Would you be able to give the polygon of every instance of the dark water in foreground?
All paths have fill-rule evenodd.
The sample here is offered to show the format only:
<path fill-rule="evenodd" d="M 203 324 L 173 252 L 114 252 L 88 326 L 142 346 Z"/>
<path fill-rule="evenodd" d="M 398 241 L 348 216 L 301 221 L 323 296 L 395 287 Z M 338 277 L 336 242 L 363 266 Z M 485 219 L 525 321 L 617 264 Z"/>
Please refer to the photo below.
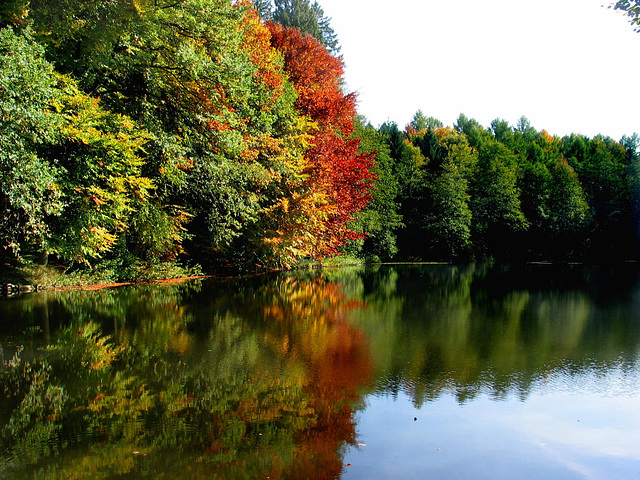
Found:
<path fill-rule="evenodd" d="M 122 288 L 97 292 L 39 293 L 0 301 L 0 479 L 426 479 L 540 479 L 640 479 L 640 269 L 636 264 L 609 268 L 537 265 L 523 267 L 422 265 L 393 266 L 307 271 L 247 278 Z"/>

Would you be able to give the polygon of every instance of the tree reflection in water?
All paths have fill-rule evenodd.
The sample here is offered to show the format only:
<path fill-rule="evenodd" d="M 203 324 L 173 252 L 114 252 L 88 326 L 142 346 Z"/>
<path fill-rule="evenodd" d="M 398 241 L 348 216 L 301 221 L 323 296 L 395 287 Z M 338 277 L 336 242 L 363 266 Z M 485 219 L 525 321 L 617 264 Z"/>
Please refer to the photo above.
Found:
<path fill-rule="evenodd" d="M 454 395 L 461 404 L 485 394 L 499 400 L 513 393 L 525 400 L 534 386 L 560 372 L 567 376 L 621 367 L 636 368 L 640 326 L 637 269 L 605 270 L 576 266 L 442 266 L 393 266 L 313 271 L 161 286 L 148 286 L 96 292 L 46 293 L 0 302 L 0 317 L 12 319 L 0 326 L 5 365 L 0 372 L 1 477 L 46 479 L 69 478 L 251 478 L 333 479 L 341 476 L 345 446 L 356 442 L 355 410 L 363 408 L 365 395 L 407 393 L 418 406 L 444 395 Z M 11 360 L 16 343 L 26 347 Z"/>
<path fill-rule="evenodd" d="M 347 297 L 338 285 L 318 278 L 307 280 L 283 277 L 238 287 L 237 282 L 219 283 L 204 293 L 199 286 L 146 287 L 89 293 L 56 294 L 54 303 L 70 317 L 69 324 L 60 328 L 51 344 L 36 351 L 39 358 L 25 363 L 18 355 L 1 370 L 3 424 L 1 473 L 19 478 L 141 478 L 336 478 L 342 469 L 341 446 L 355 441 L 353 409 L 359 398 L 358 387 L 367 381 L 372 369 L 365 335 L 349 325 L 347 313 L 360 305 Z"/>

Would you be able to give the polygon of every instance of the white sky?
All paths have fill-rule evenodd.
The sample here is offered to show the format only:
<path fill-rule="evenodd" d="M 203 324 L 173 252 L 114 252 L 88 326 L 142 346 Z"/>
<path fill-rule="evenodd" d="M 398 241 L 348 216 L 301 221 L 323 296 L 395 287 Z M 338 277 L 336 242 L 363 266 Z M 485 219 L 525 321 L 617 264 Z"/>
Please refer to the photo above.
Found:
<path fill-rule="evenodd" d="M 409 0 L 318 0 L 338 36 L 346 68 L 347 90 L 358 92 L 359 112 L 376 126 L 388 120 L 395 121 L 402 130 L 419 108 L 427 116 L 436 117 L 446 125 L 453 125 L 460 113 L 477 120 L 486 128 L 494 118 L 503 118 L 513 125 L 524 114 L 537 130 L 545 129 L 553 135 L 580 133 L 591 137 L 600 133 L 619 140 L 623 134 L 640 133 L 640 33 L 636 33 L 624 14 L 606 7 L 615 0 Z"/>

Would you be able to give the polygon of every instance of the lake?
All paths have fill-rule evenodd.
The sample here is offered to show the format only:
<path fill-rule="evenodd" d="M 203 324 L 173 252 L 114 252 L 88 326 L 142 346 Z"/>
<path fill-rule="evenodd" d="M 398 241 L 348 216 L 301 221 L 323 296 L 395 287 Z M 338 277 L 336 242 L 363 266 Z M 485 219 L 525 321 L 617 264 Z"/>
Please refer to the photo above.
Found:
<path fill-rule="evenodd" d="M 40 292 L 0 300 L 0 478 L 23 479 L 475 479 L 640 479 L 640 265 L 631 264 L 603 267 L 576 265 L 476 265 L 390 265 L 310 270 L 256 276 L 125 287 L 96 291 Z"/>

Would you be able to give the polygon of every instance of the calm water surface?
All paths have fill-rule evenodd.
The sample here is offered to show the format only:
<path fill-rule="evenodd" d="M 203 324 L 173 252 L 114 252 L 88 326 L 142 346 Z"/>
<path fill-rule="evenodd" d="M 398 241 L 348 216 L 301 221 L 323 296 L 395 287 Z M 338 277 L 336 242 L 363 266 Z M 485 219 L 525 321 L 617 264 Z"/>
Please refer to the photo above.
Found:
<path fill-rule="evenodd" d="M 0 301 L 0 479 L 280 479 L 513 479 L 640 479 L 640 269 L 636 264 L 608 268 L 571 265 L 486 266 L 394 265 L 378 267 L 335 269 L 176 284 L 131 287 L 93 292 L 37 293 Z"/>

